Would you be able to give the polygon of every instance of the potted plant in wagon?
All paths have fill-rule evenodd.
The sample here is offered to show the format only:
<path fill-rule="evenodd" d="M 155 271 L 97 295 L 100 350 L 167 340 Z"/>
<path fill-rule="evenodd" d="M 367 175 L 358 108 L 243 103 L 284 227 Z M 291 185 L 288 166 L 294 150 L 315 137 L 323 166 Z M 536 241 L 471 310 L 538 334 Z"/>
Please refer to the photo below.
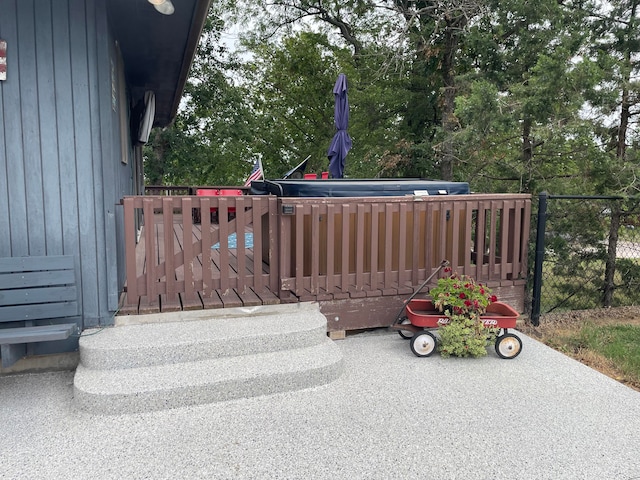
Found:
<path fill-rule="evenodd" d="M 409 339 L 411 351 L 418 357 L 430 357 L 438 348 L 443 356 L 481 356 L 487 354 L 486 348 L 489 342 L 494 341 L 496 352 L 500 358 L 509 359 L 517 357 L 522 349 L 522 342 L 518 336 L 509 332 L 509 328 L 515 328 L 518 316 L 518 312 L 505 303 L 498 301 L 487 286 L 476 282 L 470 277 L 452 272 L 448 266 L 444 270 L 450 276 L 438 279 L 436 286 L 430 289 L 430 298 L 415 298 L 420 291 L 446 264 L 444 263 L 423 283 L 405 303 L 395 322 L 391 326 L 404 339 Z M 439 330 L 439 339 L 432 333 L 435 329 Z"/>
<path fill-rule="evenodd" d="M 481 318 L 491 303 L 497 301 L 496 297 L 487 286 L 475 282 L 474 278 L 464 275 L 459 275 L 455 272 L 451 273 L 450 268 L 445 268 L 445 272 L 450 273 L 448 277 L 441 278 L 437 281 L 437 285 L 430 290 L 430 294 L 437 309 L 446 315 L 447 320 L 441 320 L 439 330 L 439 349 L 442 356 L 474 357 L 486 355 L 488 343 L 495 341 L 500 329 L 487 327 Z"/>

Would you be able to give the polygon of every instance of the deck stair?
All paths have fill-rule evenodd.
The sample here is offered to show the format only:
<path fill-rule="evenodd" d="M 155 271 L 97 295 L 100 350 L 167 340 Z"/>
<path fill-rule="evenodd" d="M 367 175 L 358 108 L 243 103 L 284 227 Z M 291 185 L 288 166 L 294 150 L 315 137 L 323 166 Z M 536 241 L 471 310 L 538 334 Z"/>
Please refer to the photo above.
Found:
<path fill-rule="evenodd" d="M 297 304 L 214 310 L 187 311 L 154 315 L 116 317 L 116 326 L 100 330 L 86 330 L 80 340 L 80 363 L 74 376 L 74 399 L 79 409 L 96 414 L 120 414 L 145 412 L 290 391 L 327 384 L 340 376 L 343 368 L 342 355 L 338 347 L 326 334 L 326 319 L 315 302 Z"/>

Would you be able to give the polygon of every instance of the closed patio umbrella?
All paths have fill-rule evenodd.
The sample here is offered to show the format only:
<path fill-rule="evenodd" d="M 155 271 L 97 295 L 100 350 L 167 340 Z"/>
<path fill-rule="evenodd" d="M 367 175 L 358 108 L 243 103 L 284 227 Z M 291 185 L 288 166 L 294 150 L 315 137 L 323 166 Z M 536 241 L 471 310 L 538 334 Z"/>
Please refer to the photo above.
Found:
<path fill-rule="evenodd" d="M 328 151 L 329 165 L 329 172 L 333 178 L 343 178 L 344 174 L 345 160 L 346 156 L 352 145 L 352 141 L 347 132 L 349 117 L 349 108 L 347 90 L 348 90 L 346 74 L 340 74 L 335 84 L 333 91 L 335 99 L 334 120 L 336 131 L 331 143 Z"/>

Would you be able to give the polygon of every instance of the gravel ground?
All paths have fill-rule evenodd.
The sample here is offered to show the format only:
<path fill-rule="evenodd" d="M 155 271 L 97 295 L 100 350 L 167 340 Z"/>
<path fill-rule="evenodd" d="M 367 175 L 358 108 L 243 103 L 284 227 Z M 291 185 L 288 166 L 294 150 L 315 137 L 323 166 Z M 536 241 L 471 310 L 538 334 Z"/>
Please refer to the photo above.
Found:
<path fill-rule="evenodd" d="M 392 331 L 380 330 L 352 336 L 337 342 L 345 357 L 345 374 L 329 385 L 294 392 L 142 414 L 122 415 L 91 415 L 77 411 L 73 402 L 73 372 L 20 375 L 0 378 L 0 478 L 5 479 L 332 479 L 525 479 L 612 479 L 629 480 L 640 477 L 640 394 L 522 334 L 524 349 L 518 358 L 504 361 L 491 351 L 487 357 L 472 359 L 416 358 L 405 341 Z"/>

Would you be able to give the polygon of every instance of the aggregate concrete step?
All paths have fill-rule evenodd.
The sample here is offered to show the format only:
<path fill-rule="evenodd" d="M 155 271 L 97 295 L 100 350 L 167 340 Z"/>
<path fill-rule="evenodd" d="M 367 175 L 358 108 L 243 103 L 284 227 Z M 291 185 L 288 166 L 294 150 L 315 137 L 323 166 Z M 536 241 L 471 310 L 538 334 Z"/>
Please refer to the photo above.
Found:
<path fill-rule="evenodd" d="M 209 319 L 204 319 L 202 311 L 193 314 L 161 315 L 151 321 L 148 316 L 137 318 L 127 317 L 116 322 L 116 327 L 85 333 L 80 340 L 80 363 L 74 376 L 74 400 L 79 409 L 96 414 L 114 414 L 135 413 L 264 395 L 322 385 L 337 379 L 342 372 L 342 355 L 337 346 L 326 335 L 326 320 L 315 303 L 286 305 L 242 309 L 208 311 Z"/>
<path fill-rule="evenodd" d="M 96 414 L 120 414 L 145 412 L 277 393 L 327 384 L 339 377 L 342 372 L 342 356 L 337 346 L 328 338 L 320 344 L 292 350 L 270 352 L 234 357 L 224 357 L 191 362 L 113 370 L 90 370 L 81 365 L 77 368 L 74 380 L 74 399 L 79 409 Z"/>
<path fill-rule="evenodd" d="M 211 311 L 204 320 L 199 310 L 197 316 L 181 315 L 182 320 L 175 322 L 176 317 L 168 314 L 166 318 L 175 320 L 152 323 L 139 323 L 126 318 L 114 327 L 101 330 L 87 330 L 80 341 L 80 362 L 84 367 L 94 369 L 134 368 L 144 366 L 189 362 L 213 358 L 243 355 L 282 350 L 318 344 L 326 339 L 326 318 L 320 312 L 316 304 L 305 303 L 255 309 L 245 314 L 239 308 L 225 313 L 219 310 Z"/>

